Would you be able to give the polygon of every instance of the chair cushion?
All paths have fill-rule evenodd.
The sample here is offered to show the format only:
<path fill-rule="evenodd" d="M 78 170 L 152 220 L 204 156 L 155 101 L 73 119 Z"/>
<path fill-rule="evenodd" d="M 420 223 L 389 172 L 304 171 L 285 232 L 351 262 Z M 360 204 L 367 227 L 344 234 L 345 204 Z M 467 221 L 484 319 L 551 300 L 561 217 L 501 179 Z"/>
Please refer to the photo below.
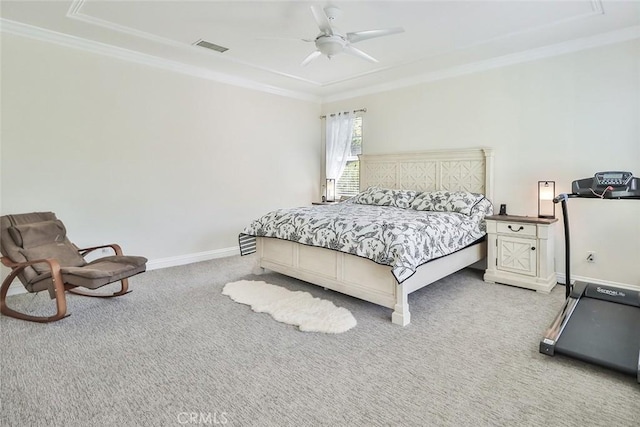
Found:
<path fill-rule="evenodd" d="M 63 243 L 49 243 L 27 249 L 20 249 L 20 252 L 24 255 L 27 260 L 32 261 L 40 259 L 51 258 L 55 259 L 60 265 L 62 267 L 81 267 L 87 263 L 84 259 L 72 245 Z M 31 265 L 39 274 L 50 271 L 50 266 L 46 263 L 39 263 Z"/>
<path fill-rule="evenodd" d="M 24 224 L 20 224 L 9 227 L 8 231 L 15 243 L 20 246 L 19 251 L 28 261 L 32 261 L 40 259 L 51 258 L 55 259 L 62 267 L 79 267 L 87 264 L 84 259 L 66 237 L 66 228 L 60 220 L 49 220 Z M 49 265 L 45 263 L 39 263 L 31 266 L 39 275 L 50 270 Z"/>
<path fill-rule="evenodd" d="M 26 224 L 22 224 L 9 227 L 8 231 L 16 245 L 26 249 L 44 244 L 58 242 L 63 242 L 66 236 L 66 230 L 63 224 L 60 220 L 50 220 Z"/>
<path fill-rule="evenodd" d="M 54 213 L 50 212 L 34 212 L 30 213 L 6 215 L 0 216 L 0 251 L 2 255 L 17 263 L 28 261 L 20 251 L 21 246 L 16 244 L 9 230 L 10 227 L 32 223 L 47 221 L 54 221 L 57 219 Z M 18 273 L 18 277 L 27 290 L 31 292 L 30 283 L 38 277 L 38 273 L 30 265 Z"/>
<path fill-rule="evenodd" d="M 135 256 L 116 256 L 118 255 L 101 258 L 93 261 L 81 267 L 66 267 L 61 269 L 65 283 L 78 286 L 94 289 L 99 287 L 145 271 L 147 259 L 143 257 Z"/>

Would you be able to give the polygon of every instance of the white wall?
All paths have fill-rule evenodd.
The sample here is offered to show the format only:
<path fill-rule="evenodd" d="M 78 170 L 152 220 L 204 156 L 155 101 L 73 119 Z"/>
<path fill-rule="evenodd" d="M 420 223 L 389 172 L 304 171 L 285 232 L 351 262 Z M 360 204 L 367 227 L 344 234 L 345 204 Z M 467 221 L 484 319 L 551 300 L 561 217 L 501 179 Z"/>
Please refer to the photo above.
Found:
<path fill-rule="evenodd" d="M 271 95 L 14 36 L 2 34 L 0 208 L 2 214 L 52 209 L 66 222 L 73 241 L 80 245 L 119 241 L 127 253 L 147 256 L 158 266 L 235 251 L 238 232 L 254 217 L 274 208 L 307 204 L 320 193 L 320 113 L 367 107 L 364 117 L 365 153 L 376 153 L 459 147 L 490 146 L 496 150 L 495 204 L 506 203 L 510 214 L 536 215 L 536 182 L 541 179 L 556 180 L 558 192 L 569 191 L 571 181 L 607 169 L 624 169 L 640 175 L 640 42 L 634 41 L 323 105 Z M 640 286 L 640 201 L 574 200 L 570 201 L 574 275 Z M 558 226 L 556 272 L 564 272 L 562 229 Z M 596 251 L 599 260 L 594 264 L 585 264 L 586 251 Z"/>
<path fill-rule="evenodd" d="M 368 108 L 364 118 L 364 152 L 369 154 L 434 149 L 487 146 L 495 148 L 495 206 L 506 202 L 509 214 L 537 216 L 537 180 L 555 180 L 557 193 L 569 192 L 572 180 L 591 176 L 599 170 L 628 170 L 640 177 L 640 40 L 628 42 L 473 74 L 322 105 L 323 114 L 355 108 Z M 640 201 L 570 200 L 569 205 L 572 245 L 572 275 L 640 286 Z M 562 227 L 558 222 L 556 245 L 556 271 L 564 273 L 564 249 Z M 599 255 L 595 264 L 586 264 L 586 251 L 594 251 Z M 562 217 L 558 206 L 557 216 Z"/>
<path fill-rule="evenodd" d="M 237 235 L 252 219 L 274 208 L 309 204 L 319 192 L 320 136 L 319 104 L 236 87 L 15 36 L 2 34 L 1 213 L 5 214 L 35 211 L 54 211 L 66 224 L 71 240 L 80 246 L 114 242 L 120 243 L 126 253 L 146 256 L 158 267 L 203 255 L 229 254 L 237 250 Z"/>

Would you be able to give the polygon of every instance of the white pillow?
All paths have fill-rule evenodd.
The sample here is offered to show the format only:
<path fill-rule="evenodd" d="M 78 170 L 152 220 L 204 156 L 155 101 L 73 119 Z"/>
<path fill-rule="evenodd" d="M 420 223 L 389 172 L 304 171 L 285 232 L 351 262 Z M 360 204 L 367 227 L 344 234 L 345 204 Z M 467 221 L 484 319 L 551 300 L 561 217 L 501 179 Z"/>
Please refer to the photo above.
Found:
<path fill-rule="evenodd" d="M 403 190 L 387 189 L 376 187 L 369 187 L 368 189 L 354 197 L 353 202 L 358 204 L 382 206 L 391 206 L 405 209 L 410 207 L 418 192 L 410 190 Z"/>
<path fill-rule="evenodd" d="M 472 210 L 475 205 L 485 198 L 484 195 L 465 191 L 457 191 L 453 192 L 445 191 L 435 191 L 422 193 L 416 196 L 411 205 L 412 209 L 423 211 L 448 212 L 455 212 L 467 215 L 471 215 Z"/>

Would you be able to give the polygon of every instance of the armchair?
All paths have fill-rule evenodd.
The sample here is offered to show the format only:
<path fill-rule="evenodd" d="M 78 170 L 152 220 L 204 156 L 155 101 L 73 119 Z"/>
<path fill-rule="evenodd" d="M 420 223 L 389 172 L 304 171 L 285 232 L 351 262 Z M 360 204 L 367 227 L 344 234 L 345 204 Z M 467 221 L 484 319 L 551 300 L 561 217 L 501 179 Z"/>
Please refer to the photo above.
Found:
<path fill-rule="evenodd" d="M 67 316 L 65 291 L 80 295 L 96 297 L 114 297 L 129 293 L 127 278 L 145 271 L 147 259 L 139 256 L 124 256 L 119 245 L 112 244 L 81 249 L 68 240 L 64 224 L 51 212 L 36 212 L 23 214 L 0 216 L 0 251 L 2 255 L 1 262 L 12 270 L 0 287 L 0 312 L 5 315 L 19 319 L 43 323 L 57 321 Z M 32 293 L 48 290 L 50 297 L 56 300 L 56 314 L 51 316 L 36 316 L 16 311 L 6 304 L 6 297 L 9 288 L 16 276 L 28 292 Z M 122 284 L 120 290 L 109 294 L 84 291 L 79 288 L 94 289 L 118 281 Z M 87 262 L 84 257 L 91 252 L 103 248 L 110 248 L 115 254 Z"/>

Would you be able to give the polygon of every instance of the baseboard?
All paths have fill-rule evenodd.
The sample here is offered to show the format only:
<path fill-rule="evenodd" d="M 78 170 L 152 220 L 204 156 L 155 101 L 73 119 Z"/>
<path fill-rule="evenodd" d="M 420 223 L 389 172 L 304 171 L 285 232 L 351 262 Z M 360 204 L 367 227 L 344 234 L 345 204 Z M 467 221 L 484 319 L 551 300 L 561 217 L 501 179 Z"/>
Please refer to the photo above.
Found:
<path fill-rule="evenodd" d="M 158 259 L 147 261 L 147 271 L 183 265 L 219 258 L 221 258 L 238 255 L 240 254 L 239 247 L 232 247 L 196 253 Z M 20 282 L 16 279 L 9 288 L 7 295 L 11 295 L 27 293 L 27 292 Z"/>
<path fill-rule="evenodd" d="M 607 285 L 631 290 L 640 291 L 640 286 L 636 285 L 629 284 L 599 279 L 580 276 L 571 275 L 572 283 L 576 281 L 592 283 L 598 285 Z M 563 273 L 557 273 L 557 282 L 564 285 L 566 282 L 566 275 Z"/>
<path fill-rule="evenodd" d="M 147 262 L 147 270 L 153 270 L 188 264 L 219 258 L 221 258 L 238 255 L 240 254 L 239 247 L 226 248 L 178 256 L 151 260 Z"/>

